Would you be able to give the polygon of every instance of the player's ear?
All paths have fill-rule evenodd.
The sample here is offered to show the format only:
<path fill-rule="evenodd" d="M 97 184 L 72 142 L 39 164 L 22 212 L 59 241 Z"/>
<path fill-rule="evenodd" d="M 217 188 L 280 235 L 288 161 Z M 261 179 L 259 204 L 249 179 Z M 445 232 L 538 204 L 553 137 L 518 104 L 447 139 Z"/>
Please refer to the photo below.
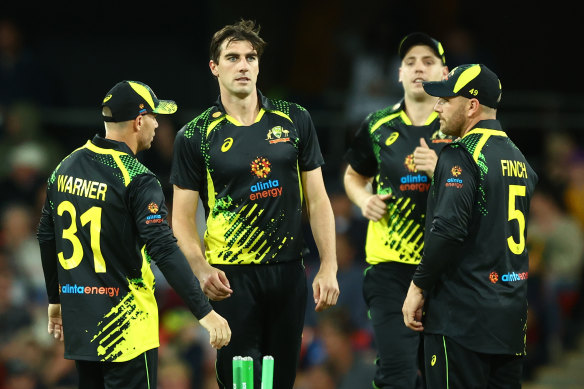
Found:
<path fill-rule="evenodd" d="M 212 60 L 209 61 L 209 66 L 212 73 L 215 77 L 218 77 L 217 64 Z"/>
<path fill-rule="evenodd" d="M 138 115 L 134 120 L 133 125 L 134 129 L 138 131 L 140 131 L 143 124 L 144 119 L 143 115 Z"/>
<path fill-rule="evenodd" d="M 467 116 L 469 116 L 470 117 L 475 115 L 480 109 L 480 104 L 478 100 L 474 98 L 473 99 L 469 99 L 468 104 L 468 112 Z"/>

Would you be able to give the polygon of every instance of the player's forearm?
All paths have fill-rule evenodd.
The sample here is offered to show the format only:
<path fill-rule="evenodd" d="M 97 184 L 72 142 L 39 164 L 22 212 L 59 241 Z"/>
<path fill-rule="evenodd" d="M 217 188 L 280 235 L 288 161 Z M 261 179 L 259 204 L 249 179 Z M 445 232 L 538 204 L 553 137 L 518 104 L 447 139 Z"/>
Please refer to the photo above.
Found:
<path fill-rule="evenodd" d="M 336 252 L 334 216 L 330 202 L 327 196 L 322 196 L 315 200 L 309 202 L 308 209 L 309 215 L 309 219 L 313 235 L 319 254 L 321 262 L 321 269 L 326 268 L 336 272 L 337 268 Z"/>
<path fill-rule="evenodd" d="M 413 283 L 418 287 L 423 290 L 429 291 L 434 285 L 444 270 L 457 260 L 460 248 L 460 243 L 455 241 L 433 233 L 432 231 L 428 231 L 425 241 L 424 254 L 422 261 L 419 264 L 413 277 Z"/>
<path fill-rule="evenodd" d="M 179 295 L 196 317 L 200 319 L 209 313 L 212 309 L 206 297 L 202 291 L 198 286 L 198 283 L 193 274 L 189 271 L 188 266 L 180 250 L 175 250 L 164 257 L 156 259 L 157 265 L 171 286 Z"/>
<path fill-rule="evenodd" d="M 347 195 L 352 202 L 361 208 L 362 208 L 366 200 L 372 195 L 371 190 L 370 179 L 359 174 L 353 171 L 349 168 L 344 177 L 344 184 Z"/>
<path fill-rule="evenodd" d="M 198 277 L 203 268 L 208 265 L 204 255 L 196 224 L 183 220 L 179 217 L 173 217 L 173 229 L 178 242 L 179 247 L 183 253 L 192 269 Z"/>
<path fill-rule="evenodd" d="M 194 273 L 199 277 L 204 268 L 209 266 L 207 262 L 201 247 L 199 243 L 194 243 L 194 241 L 184 246 L 185 247 L 179 245 L 189 264 Z"/>
<path fill-rule="evenodd" d="M 58 304 L 60 301 L 58 278 L 58 261 L 56 251 L 56 245 L 54 240 L 47 241 L 40 241 L 41 262 L 45 278 L 45 282 L 48 299 L 50 303 Z"/>

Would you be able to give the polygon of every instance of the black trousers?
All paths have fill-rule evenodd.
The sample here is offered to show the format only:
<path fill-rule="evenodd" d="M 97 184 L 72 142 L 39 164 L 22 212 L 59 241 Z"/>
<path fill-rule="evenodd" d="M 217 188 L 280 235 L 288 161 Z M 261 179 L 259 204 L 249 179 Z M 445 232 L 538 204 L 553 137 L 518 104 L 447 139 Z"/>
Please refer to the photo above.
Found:
<path fill-rule="evenodd" d="M 468 349 L 449 338 L 442 335 L 424 333 L 424 344 L 426 383 L 428 389 L 521 389 L 522 370 L 524 357 L 520 356 L 500 354 L 488 354 L 476 352 Z"/>
<path fill-rule="evenodd" d="M 293 389 L 299 359 L 307 296 L 306 274 L 302 261 L 298 261 L 267 265 L 227 265 L 215 266 L 225 272 L 233 292 L 232 296 L 220 302 L 211 301 L 213 308 L 228 321 L 232 332 L 230 344 L 217 351 L 216 371 L 219 387 L 223 389 L 233 388 L 232 361 L 234 356 L 251 356 L 254 361 L 254 388 L 261 388 L 261 366 L 263 356 L 270 355 L 274 357 L 274 389 Z"/>
<path fill-rule="evenodd" d="M 158 349 L 156 348 L 147 351 L 128 361 L 124 362 L 105 362 L 78 360 L 75 361 L 77 370 L 79 375 L 79 389 L 157 389 L 157 383 Z"/>
<path fill-rule="evenodd" d="M 377 357 L 376 363 L 377 367 L 373 382 L 374 388 L 388 388 L 413 389 L 421 385 L 422 378 L 419 373 L 419 366 L 421 338 L 420 333 L 408 329 L 404 323 L 402 311 L 403 304 L 416 266 L 394 262 L 376 264 L 368 268 L 365 274 L 363 286 L 363 295 L 368 306 L 374 332 Z"/>

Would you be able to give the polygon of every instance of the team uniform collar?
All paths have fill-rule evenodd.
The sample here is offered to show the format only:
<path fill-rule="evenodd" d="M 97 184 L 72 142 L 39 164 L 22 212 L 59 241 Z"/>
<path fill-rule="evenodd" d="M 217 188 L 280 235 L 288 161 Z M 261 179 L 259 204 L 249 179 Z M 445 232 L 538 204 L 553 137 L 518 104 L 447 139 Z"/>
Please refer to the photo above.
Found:
<path fill-rule="evenodd" d="M 136 156 L 129 147 L 126 143 L 104 138 L 96 134 L 91 141 L 94 145 L 100 148 L 107 149 L 112 149 L 123 152 L 135 157 Z"/>
<path fill-rule="evenodd" d="M 503 129 L 502 131 L 502 127 L 499 121 L 495 119 L 488 119 L 486 120 L 482 120 L 476 123 L 471 130 L 466 133 L 461 139 L 463 139 L 471 135 L 477 134 L 481 134 L 489 136 L 500 136 L 507 137 L 507 135 Z"/>
<path fill-rule="evenodd" d="M 221 100 L 221 96 L 219 95 L 211 110 L 210 114 L 213 119 L 217 119 L 228 114 L 226 112 Z M 260 109 L 268 110 L 276 110 L 276 108 L 267 97 L 266 97 L 257 89 L 258 101 L 260 105 Z"/>
<path fill-rule="evenodd" d="M 406 112 L 405 101 L 403 97 L 398 103 L 393 106 L 394 112 L 399 112 L 401 118 L 403 122 L 407 125 L 413 126 L 413 124 Z M 429 125 L 438 119 L 438 113 L 433 110 L 426 119 L 424 125 L 425 126 Z"/>
<path fill-rule="evenodd" d="M 494 130 L 503 131 L 501 124 L 498 119 L 488 119 L 486 120 L 482 120 L 476 123 L 473 127 L 473 129 L 477 128 L 488 129 Z"/>
<path fill-rule="evenodd" d="M 394 112 L 403 111 L 405 112 L 405 100 L 403 97 L 401 100 L 392 107 Z"/>

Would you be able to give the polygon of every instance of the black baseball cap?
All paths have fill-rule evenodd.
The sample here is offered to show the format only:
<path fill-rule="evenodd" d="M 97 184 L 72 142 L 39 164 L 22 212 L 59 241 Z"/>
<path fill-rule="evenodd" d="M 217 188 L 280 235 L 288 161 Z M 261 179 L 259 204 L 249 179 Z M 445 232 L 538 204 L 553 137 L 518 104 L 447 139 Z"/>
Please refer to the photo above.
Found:
<path fill-rule="evenodd" d="M 118 83 L 107 93 L 102 103 L 102 107 L 109 107 L 113 116 L 103 116 L 104 121 L 109 122 L 121 122 L 134 119 L 138 116 L 150 113 L 161 114 L 174 114 L 177 110 L 177 106 L 175 102 L 171 100 L 159 100 L 149 86 L 139 81 L 130 81 L 126 80 Z"/>
<path fill-rule="evenodd" d="M 501 84 L 496 74 L 482 64 L 465 64 L 455 68 L 441 81 L 435 81 L 423 82 L 423 88 L 429 95 L 439 97 L 449 97 L 462 96 L 470 99 L 475 98 L 479 100 L 480 104 L 496 109 L 501 97 L 502 90 Z"/>
<path fill-rule="evenodd" d="M 398 53 L 402 61 L 409 49 L 416 45 L 425 45 L 431 48 L 435 53 L 442 61 L 444 66 L 446 64 L 445 53 L 441 43 L 437 40 L 422 32 L 414 32 L 404 37 L 401 41 L 399 45 Z"/>

